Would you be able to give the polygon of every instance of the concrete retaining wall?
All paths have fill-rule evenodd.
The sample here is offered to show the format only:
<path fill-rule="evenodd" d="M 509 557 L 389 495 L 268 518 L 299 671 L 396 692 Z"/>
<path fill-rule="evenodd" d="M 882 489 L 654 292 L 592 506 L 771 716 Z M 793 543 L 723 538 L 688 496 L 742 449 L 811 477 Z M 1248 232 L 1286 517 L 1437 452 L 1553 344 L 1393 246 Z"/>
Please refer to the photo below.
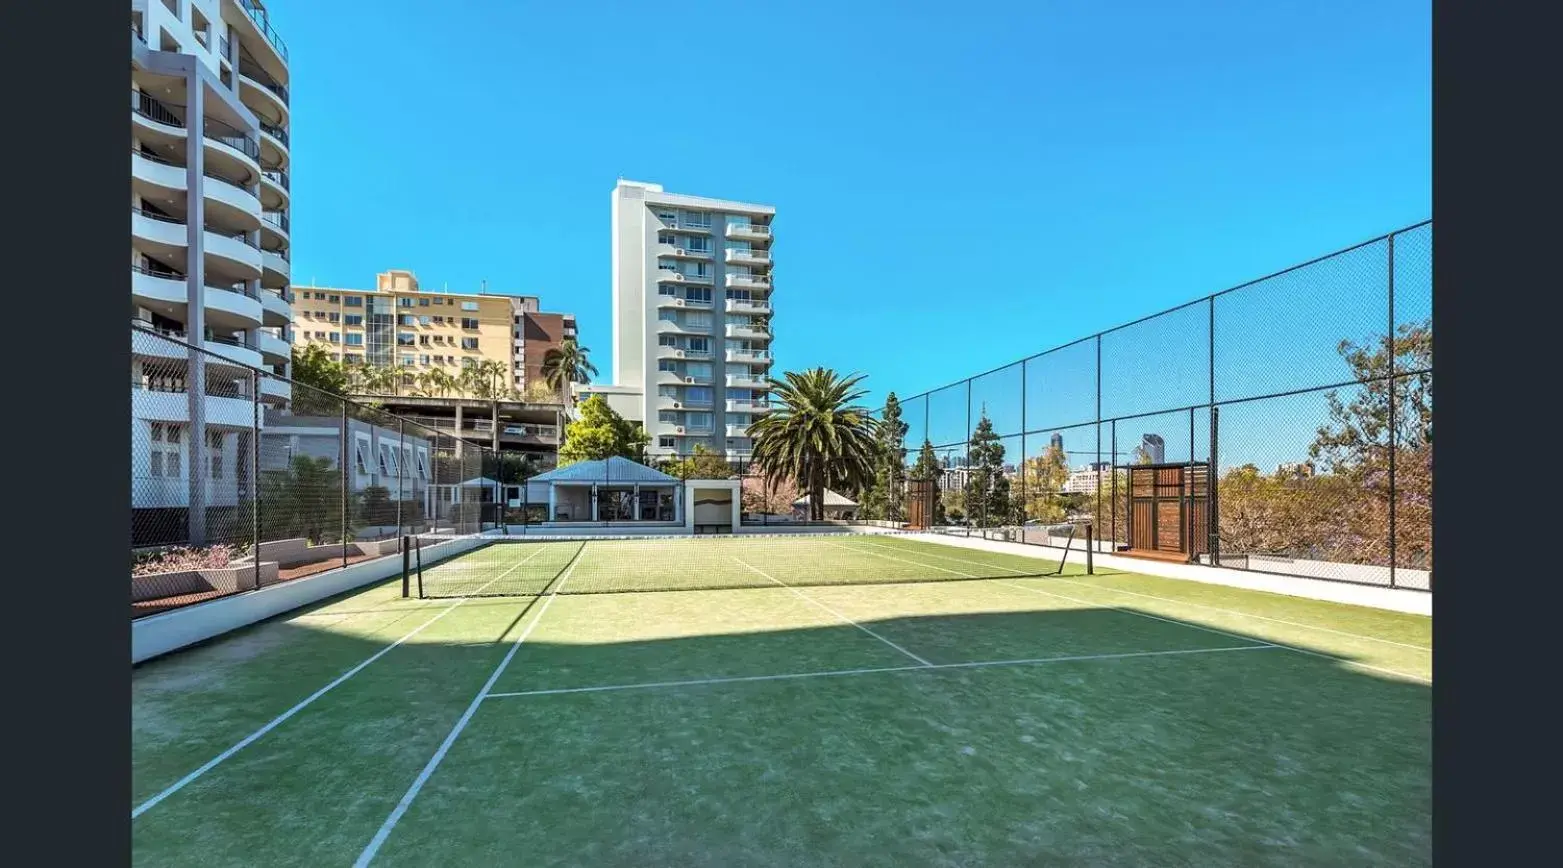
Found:
<path fill-rule="evenodd" d="M 317 602 L 332 596 L 399 575 L 401 558 L 388 556 L 218 599 L 132 621 L 131 663 L 135 664 Z M 446 557 L 467 551 L 480 545 L 477 539 L 425 542 L 424 559 Z"/>

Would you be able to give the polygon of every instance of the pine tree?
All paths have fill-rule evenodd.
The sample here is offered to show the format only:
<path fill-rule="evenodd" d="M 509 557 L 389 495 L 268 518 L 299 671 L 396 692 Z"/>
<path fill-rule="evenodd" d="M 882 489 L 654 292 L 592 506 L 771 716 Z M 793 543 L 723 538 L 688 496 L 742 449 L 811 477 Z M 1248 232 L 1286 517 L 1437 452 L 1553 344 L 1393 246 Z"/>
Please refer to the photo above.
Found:
<path fill-rule="evenodd" d="M 887 397 L 876 431 L 876 466 L 874 479 L 863 494 L 864 517 L 900 521 L 904 514 L 904 505 L 906 472 L 905 463 L 905 436 L 909 426 L 902 421 L 901 407 L 895 393 L 891 392 Z"/>
<path fill-rule="evenodd" d="M 1005 449 L 1000 439 L 996 434 L 984 408 L 968 445 L 970 455 L 965 497 L 968 512 L 980 528 L 1001 526 L 1007 522 L 1010 508 L 1010 482 L 1003 472 Z"/>
<path fill-rule="evenodd" d="M 908 478 L 919 481 L 936 482 L 940 476 L 942 468 L 929 440 L 925 439 L 916 461 L 910 471 Z M 944 525 L 947 521 L 942 497 L 934 497 L 934 513 L 931 524 Z"/>

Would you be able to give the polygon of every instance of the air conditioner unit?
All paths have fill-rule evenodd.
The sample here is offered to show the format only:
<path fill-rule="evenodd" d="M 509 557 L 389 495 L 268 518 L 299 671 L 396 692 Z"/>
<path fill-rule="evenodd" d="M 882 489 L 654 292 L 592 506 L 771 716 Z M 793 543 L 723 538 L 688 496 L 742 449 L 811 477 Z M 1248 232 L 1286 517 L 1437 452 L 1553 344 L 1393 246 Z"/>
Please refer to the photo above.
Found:
<path fill-rule="evenodd" d="M 689 376 L 684 379 L 687 384 L 691 384 L 695 383 L 695 377 Z"/>
<path fill-rule="evenodd" d="M 675 434 L 684 434 L 685 430 L 683 426 L 675 426 L 674 430 Z"/>
<path fill-rule="evenodd" d="M 672 403 L 672 407 L 675 409 L 681 409 L 681 403 L 676 401 Z"/>

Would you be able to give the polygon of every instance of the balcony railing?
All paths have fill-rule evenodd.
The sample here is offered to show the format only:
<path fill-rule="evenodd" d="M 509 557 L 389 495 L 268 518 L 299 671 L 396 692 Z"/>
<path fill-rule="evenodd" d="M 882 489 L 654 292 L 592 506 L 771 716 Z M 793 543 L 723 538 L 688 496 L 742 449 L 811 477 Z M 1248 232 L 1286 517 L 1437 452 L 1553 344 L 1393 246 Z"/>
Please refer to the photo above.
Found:
<path fill-rule="evenodd" d="M 726 254 L 727 261 L 743 260 L 752 262 L 767 263 L 771 262 L 770 252 L 766 250 L 738 249 L 727 249 Z"/>
<path fill-rule="evenodd" d="M 184 106 L 174 106 L 158 100 L 145 92 L 131 88 L 131 107 L 134 112 L 156 122 L 171 126 L 182 128 L 186 125 L 182 115 L 176 113 L 172 110 L 177 107 L 183 110 Z"/>
<path fill-rule="evenodd" d="M 290 232 L 290 220 L 288 212 L 266 210 L 262 212 L 261 217 L 262 221 L 280 229 L 284 232 Z"/>
<path fill-rule="evenodd" d="M 240 75 L 265 88 L 277 96 L 286 106 L 289 102 L 289 94 L 287 88 L 274 80 L 270 75 L 252 65 L 241 63 Z"/>
<path fill-rule="evenodd" d="M 186 339 L 187 334 L 184 330 L 156 326 L 148 321 L 132 317 L 131 324 L 139 329 L 181 341 Z"/>
<path fill-rule="evenodd" d="M 729 298 L 726 302 L 726 310 L 731 312 L 742 309 L 758 312 L 768 312 L 772 309 L 769 300 L 761 299 Z"/>
<path fill-rule="evenodd" d="M 259 124 L 260 129 L 268 135 L 277 140 L 285 146 L 289 146 L 289 140 L 287 131 L 281 127 L 262 120 Z"/>
<path fill-rule="evenodd" d="M 270 25 L 266 10 L 252 0 L 237 0 L 239 6 L 245 11 L 255 24 L 263 36 L 273 47 L 284 62 L 288 61 L 288 54 L 286 46 L 279 34 Z"/>
<path fill-rule="evenodd" d="M 224 35 L 219 38 L 219 54 L 221 58 L 232 60 L 231 43 L 229 39 Z"/>
<path fill-rule="evenodd" d="M 254 138 L 220 121 L 209 119 L 203 125 L 203 136 L 208 139 L 221 142 L 240 151 L 254 160 L 259 160 L 260 152 L 258 143 Z"/>
<path fill-rule="evenodd" d="M 139 41 L 145 43 L 145 38 L 142 25 L 140 22 L 132 20 L 131 23 L 131 31 L 134 37 Z"/>
<path fill-rule="evenodd" d="M 727 274 L 727 285 L 738 287 L 771 287 L 771 280 L 769 275 L 738 274 Z"/>
<path fill-rule="evenodd" d="M 290 179 L 288 173 L 279 169 L 266 169 L 261 172 L 263 177 L 271 181 L 280 187 L 285 190 L 290 190 Z"/>
<path fill-rule="evenodd" d="M 730 224 L 728 227 L 729 234 L 745 234 L 769 237 L 771 236 L 771 229 L 769 225 L 749 223 L 751 224 Z"/>

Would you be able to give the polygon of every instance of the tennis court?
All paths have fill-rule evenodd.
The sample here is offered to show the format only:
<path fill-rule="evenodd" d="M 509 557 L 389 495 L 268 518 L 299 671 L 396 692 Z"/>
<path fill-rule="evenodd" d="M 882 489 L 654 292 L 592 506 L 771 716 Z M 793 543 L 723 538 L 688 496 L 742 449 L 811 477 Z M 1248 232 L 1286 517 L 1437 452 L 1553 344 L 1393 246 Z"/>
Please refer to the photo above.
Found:
<path fill-rule="evenodd" d="M 134 673 L 134 859 L 148 865 L 366 864 L 385 865 L 1427 864 L 1431 859 L 1430 618 L 1097 569 L 909 535 L 824 534 L 766 537 L 502 541 L 413 573 L 407 599 L 397 579 L 139 667 Z"/>

